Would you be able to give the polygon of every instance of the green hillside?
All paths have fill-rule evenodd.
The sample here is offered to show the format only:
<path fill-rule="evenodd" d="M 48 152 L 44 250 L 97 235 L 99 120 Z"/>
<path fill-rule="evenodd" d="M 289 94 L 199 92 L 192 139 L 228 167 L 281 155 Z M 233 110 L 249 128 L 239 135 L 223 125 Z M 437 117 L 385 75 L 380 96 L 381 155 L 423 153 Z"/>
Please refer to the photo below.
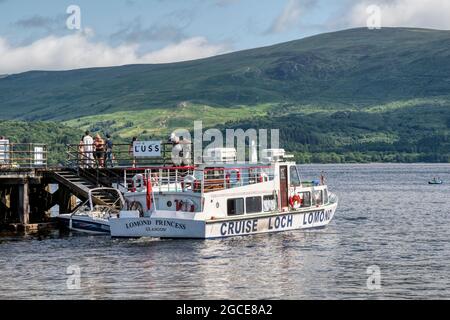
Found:
<path fill-rule="evenodd" d="M 58 121 L 77 130 L 90 129 L 94 131 L 108 132 L 125 139 L 135 135 L 142 137 L 163 136 L 177 127 L 191 128 L 194 120 L 203 120 L 205 127 L 222 126 L 263 126 L 283 129 L 283 143 L 305 161 L 448 161 L 449 149 L 448 141 L 450 118 L 450 31 L 403 28 L 384 28 L 380 30 L 354 29 L 325 34 L 263 48 L 252 49 L 195 61 L 155 65 L 135 65 L 56 72 L 36 71 L 0 78 L 0 119 Z M 437 142 L 437 147 L 423 148 Z"/>
<path fill-rule="evenodd" d="M 44 143 L 51 147 L 49 150 L 48 160 L 50 164 L 64 163 L 67 158 L 66 153 L 67 150 L 66 145 L 76 143 L 80 140 L 83 132 L 78 129 L 69 127 L 53 122 L 40 122 L 42 121 L 31 122 L 4 120 L 0 120 L 0 136 L 4 136 L 9 139 L 12 143 Z"/>

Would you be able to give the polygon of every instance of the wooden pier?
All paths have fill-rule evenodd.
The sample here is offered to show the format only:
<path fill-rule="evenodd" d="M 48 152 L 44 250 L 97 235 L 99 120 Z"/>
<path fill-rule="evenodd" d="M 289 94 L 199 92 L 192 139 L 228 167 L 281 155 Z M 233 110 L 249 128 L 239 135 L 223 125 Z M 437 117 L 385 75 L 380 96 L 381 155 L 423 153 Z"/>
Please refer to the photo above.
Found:
<path fill-rule="evenodd" d="M 33 232 L 53 224 L 52 211 L 55 216 L 55 206 L 59 207 L 57 214 L 70 213 L 74 211 L 80 203 L 88 200 L 89 191 L 98 187 L 118 187 L 126 180 L 126 171 L 132 168 L 138 172 L 140 166 L 144 167 L 149 160 L 137 159 L 130 156 L 129 145 L 115 145 L 115 156 L 116 166 L 107 168 L 97 160 L 87 166 L 83 155 L 78 152 L 78 146 L 67 146 L 67 163 L 63 166 L 51 166 L 47 164 L 47 146 L 39 145 L 38 150 L 31 145 L 27 145 L 24 151 L 19 151 L 20 157 L 14 157 L 15 152 L 11 144 L 5 157 L 5 146 L 0 151 L 0 230 Z M 164 144 L 164 151 L 159 159 L 151 159 L 152 165 L 158 164 L 162 166 L 171 165 L 170 157 L 172 144 Z M 107 192 L 96 191 L 93 195 L 93 202 L 98 205 L 107 205 L 115 202 Z"/>

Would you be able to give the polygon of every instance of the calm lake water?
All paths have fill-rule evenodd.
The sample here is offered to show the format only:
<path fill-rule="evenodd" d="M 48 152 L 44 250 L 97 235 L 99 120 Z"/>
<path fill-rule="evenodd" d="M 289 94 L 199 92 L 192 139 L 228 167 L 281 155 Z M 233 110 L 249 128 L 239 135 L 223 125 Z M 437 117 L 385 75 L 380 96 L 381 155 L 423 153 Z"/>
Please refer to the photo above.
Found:
<path fill-rule="evenodd" d="M 258 299 L 413 299 L 450 299 L 450 165 L 414 165 L 373 164 L 369 165 L 315 165 L 301 166 L 303 177 L 316 178 L 322 169 L 327 173 L 330 189 L 339 195 L 340 203 L 335 218 L 326 229 L 305 232 L 301 231 L 218 240 L 113 240 L 103 237 L 59 235 L 57 231 L 45 237 L 0 238 L 0 299 L 41 299 Z M 379 266 L 381 274 L 381 289 L 369 290 L 367 286 L 367 267 Z M 81 268 L 80 289 L 67 289 L 68 266 Z M 439 176 L 448 183 L 440 186 L 430 186 L 426 182 L 434 176 Z"/>

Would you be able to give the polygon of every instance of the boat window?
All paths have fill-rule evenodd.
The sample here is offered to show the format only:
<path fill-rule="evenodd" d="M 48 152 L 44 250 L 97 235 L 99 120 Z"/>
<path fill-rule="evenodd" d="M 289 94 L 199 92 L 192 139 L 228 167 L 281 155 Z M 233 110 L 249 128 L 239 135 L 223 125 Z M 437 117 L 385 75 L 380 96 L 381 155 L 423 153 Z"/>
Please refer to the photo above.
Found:
<path fill-rule="evenodd" d="M 322 190 L 315 190 L 313 193 L 313 205 L 322 205 L 323 203 L 323 194 Z"/>
<path fill-rule="evenodd" d="M 324 191 L 324 197 L 323 201 L 324 199 L 324 204 L 327 204 L 329 201 L 328 196 L 328 192 L 326 188 Z"/>
<path fill-rule="evenodd" d="M 258 213 L 262 211 L 262 206 L 261 197 L 247 197 L 246 200 L 246 212 L 247 214 L 254 213 Z"/>
<path fill-rule="evenodd" d="M 237 215 L 241 215 L 244 214 L 244 199 L 242 198 L 239 198 L 235 199 L 228 199 L 227 202 L 227 212 L 229 216 Z"/>
<path fill-rule="evenodd" d="M 296 166 L 291 166 L 290 169 L 290 185 L 293 186 L 300 186 L 301 184 L 300 179 L 297 168 Z"/>
<path fill-rule="evenodd" d="M 301 191 L 300 196 L 302 200 L 301 207 L 310 207 L 311 205 L 311 193 L 309 192 L 302 192 Z"/>
<path fill-rule="evenodd" d="M 224 170 L 221 168 L 205 168 L 205 179 L 224 179 Z"/>
<path fill-rule="evenodd" d="M 274 195 L 267 195 L 263 197 L 263 211 L 266 212 L 271 212 L 276 210 L 276 203 Z"/>

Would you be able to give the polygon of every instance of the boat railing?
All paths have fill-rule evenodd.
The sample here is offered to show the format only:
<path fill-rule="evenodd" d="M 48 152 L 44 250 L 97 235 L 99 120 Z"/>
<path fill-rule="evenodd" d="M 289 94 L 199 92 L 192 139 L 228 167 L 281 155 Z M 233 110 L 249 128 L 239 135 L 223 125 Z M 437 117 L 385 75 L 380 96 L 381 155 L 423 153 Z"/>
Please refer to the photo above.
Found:
<path fill-rule="evenodd" d="M 111 151 L 106 152 L 106 145 L 99 145 L 101 151 L 98 152 L 95 145 L 77 144 L 66 144 L 67 165 L 74 167 L 90 167 L 97 168 L 128 167 L 141 168 L 145 166 L 158 165 L 164 166 L 172 164 L 172 150 L 175 144 L 167 142 L 163 142 L 161 145 L 161 156 L 155 157 L 135 157 L 133 153 L 132 145 L 124 143 L 114 143 Z"/>
<path fill-rule="evenodd" d="M 274 169 L 270 166 L 255 166 L 253 167 L 241 167 L 225 168 L 221 167 L 215 168 L 205 168 L 201 174 L 202 181 L 201 190 L 194 187 L 194 192 L 210 192 L 223 190 L 256 184 L 274 180 Z"/>
<path fill-rule="evenodd" d="M 167 192 L 185 192 L 184 185 L 185 178 L 193 175 L 194 167 L 188 166 L 181 166 L 177 167 L 173 166 L 174 167 L 151 167 L 131 168 L 124 170 L 123 177 L 123 185 L 126 189 L 126 191 L 142 191 L 147 187 L 149 180 L 154 191 Z"/>
<path fill-rule="evenodd" d="M 183 167 L 159 167 L 133 168 L 124 170 L 123 185 L 126 186 L 126 191 L 142 191 L 146 189 L 150 180 L 153 191 L 166 192 L 187 192 L 204 193 L 228 189 L 271 181 L 274 179 L 274 172 L 273 168 L 269 166 L 241 167 L 226 168 L 222 167 L 212 168 L 195 168 L 191 166 Z"/>

